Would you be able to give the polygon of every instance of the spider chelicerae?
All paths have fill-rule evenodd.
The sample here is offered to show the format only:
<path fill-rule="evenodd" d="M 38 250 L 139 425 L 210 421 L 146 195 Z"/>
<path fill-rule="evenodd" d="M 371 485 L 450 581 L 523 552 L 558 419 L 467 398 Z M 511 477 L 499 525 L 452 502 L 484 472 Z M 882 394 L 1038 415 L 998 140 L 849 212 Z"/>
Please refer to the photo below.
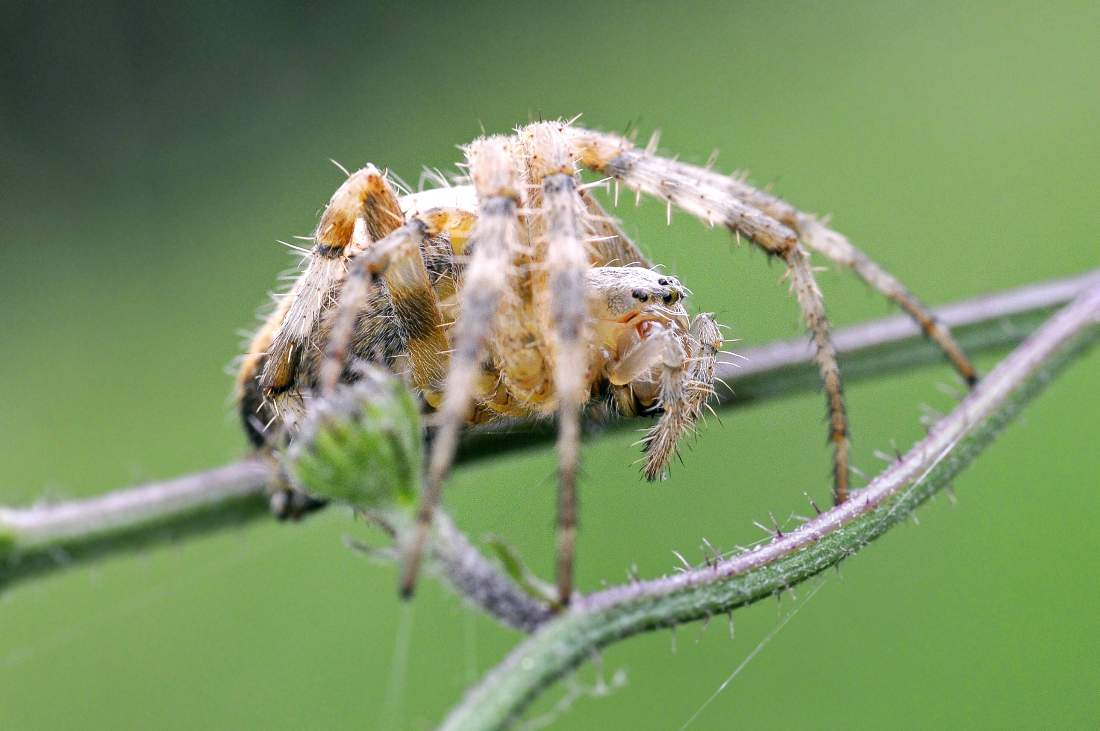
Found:
<path fill-rule="evenodd" d="M 641 150 L 626 138 L 557 121 L 528 124 L 508 136 L 484 136 L 465 146 L 465 184 L 399 195 L 389 177 L 371 164 L 350 174 L 328 202 L 305 256 L 306 266 L 251 343 L 238 379 L 239 402 L 246 430 L 259 449 L 293 436 L 312 396 L 329 394 L 339 382 L 355 380 L 361 360 L 384 364 L 418 392 L 434 432 L 414 538 L 406 552 L 401 579 L 402 595 L 412 592 L 433 515 L 463 427 L 510 417 L 557 416 L 559 468 L 557 589 L 561 606 L 571 599 L 576 517 L 576 488 L 581 409 L 597 402 L 626 415 L 658 415 L 643 439 L 645 477 L 659 478 L 682 437 L 691 432 L 711 397 L 722 336 L 711 314 L 689 315 L 684 305 L 685 287 L 650 263 L 590 192 L 608 179 L 689 213 L 710 226 L 721 225 L 782 261 L 814 346 L 827 403 L 829 437 L 834 449 L 834 498 L 841 503 L 849 492 L 849 437 L 841 380 L 822 297 L 808 259 L 811 250 L 847 267 L 913 317 L 969 384 L 977 373 L 952 336 L 904 286 L 819 219 L 736 177 L 657 155 L 655 142 Z M 606 176 L 601 182 L 581 184 L 581 168 Z"/>

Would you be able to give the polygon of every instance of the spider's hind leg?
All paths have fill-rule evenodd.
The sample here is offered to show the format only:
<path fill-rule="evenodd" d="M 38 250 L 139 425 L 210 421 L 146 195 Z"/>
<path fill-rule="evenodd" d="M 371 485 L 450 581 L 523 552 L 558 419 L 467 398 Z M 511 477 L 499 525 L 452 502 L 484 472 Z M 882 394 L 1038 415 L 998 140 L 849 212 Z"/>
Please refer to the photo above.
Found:
<path fill-rule="evenodd" d="M 414 218 L 381 240 L 372 244 L 352 260 L 332 319 L 323 360 L 319 368 L 319 378 L 323 393 L 330 393 L 347 367 L 348 354 L 353 339 L 367 341 L 358 345 L 367 348 L 367 360 L 384 363 L 386 344 L 380 333 L 385 323 L 367 321 L 367 332 L 354 333 L 363 307 L 369 303 L 379 280 L 384 282 L 402 344 L 409 356 L 409 379 L 434 407 L 447 364 L 449 347 L 437 298 L 421 251 L 429 237 L 440 233 L 420 218 Z"/>
<path fill-rule="evenodd" d="M 319 346 L 316 337 L 322 317 L 332 303 L 344 275 L 348 259 L 371 241 L 380 239 L 403 223 L 403 217 L 396 198 L 381 172 L 371 164 L 350 175 L 332 196 L 321 217 L 314 235 L 314 246 L 310 252 L 308 265 L 287 296 L 285 305 L 278 310 L 279 322 L 271 331 L 262 367 L 258 375 L 260 388 L 266 398 L 306 385 L 300 383 L 301 369 L 310 352 Z"/>
<path fill-rule="evenodd" d="M 716 185 L 725 186 L 731 195 L 797 231 L 804 245 L 840 265 L 850 269 L 869 286 L 894 303 L 918 324 L 926 336 L 938 345 L 958 373 L 972 387 L 978 379 L 977 372 L 947 326 L 937 320 L 926 306 L 896 278 L 849 241 L 845 236 L 830 228 L 819 218 L 799 210 L 784 200 L 750 185 L 737 177 L 728 177 L 706 170 L 699 173 L 713 179 Z"/>
<path fill-rule="evenodd" d="M 370 164 L 348 176 L 330 199 L 313 234 L 314 247 L 306 253 L 306 267 L 264 326 L 253 338 L 238 377 L 237 398 L 246 432 L 256 448 L 266 453 L 284 443 L 294 430 L 294 424 L 304 408 L 308 390 L 315 382 L 317 357 L 323 342 L 323 324 L 342 285 L 348 260 L 372 239 L 379 239 L 402 223 L 401 209 L 383 174 Z M 271 497 L 272 510 L 278 518 L 300 517 L 323 504 L 287 484 L 274 490 Z"/>

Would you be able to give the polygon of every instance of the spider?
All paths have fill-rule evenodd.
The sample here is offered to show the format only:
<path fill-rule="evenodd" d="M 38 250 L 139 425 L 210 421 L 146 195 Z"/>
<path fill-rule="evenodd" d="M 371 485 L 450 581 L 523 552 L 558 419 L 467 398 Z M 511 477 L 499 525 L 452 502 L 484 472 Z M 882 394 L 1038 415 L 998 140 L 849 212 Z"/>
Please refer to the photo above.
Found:
<path fill-rule="evenodd" d="M 817 218 L 735 177 L 657 155 L 655 141 L 642 150 L 625 138 L 556 121 L 529 124 L 508 135 L 483 136 L 464 147 L 466 184 L 398 195 L 388 176 L 371 164 L 347 176 L 322 213 L 303 272 L 251 343 L 238 378 L 238 399 L 246 431 L 261 449 L 293 434 L 312 396 L 329 394 L 338 383 L 355 380 L 360 360 L 381 363 L 402 376 L 421 397 L 433 435 L 414 538 L 405 552 L 399 588 L 403 597 L 412 594 L 431 521 L 463 427 L 510 417 L 557 416 L 558 429 L 557 588 L 561 607 L 572 598 L 580 412 L 588 404 L 601 404 L 626 415 L 658 415 L 644 438 L 644 475 L 651 480 L 661 476 L 680 439 L 692 431 L 713 391 L 715 363 L 723 339 L 712 314 L 687 315 L 683 284 L 654 267 L 590 193 L 609 178 L 637 193 L 655 197 L 712 225 L 721 225 L 782 261 L 813 344 L 826 397 L 829 437 L 834 451 L 834 500 L 842 503 L 849 493 L 849 434 L 840 374 L 822 298 L 808 259 L 811 249 L 848 268 L 914 318 L 970 385 L 977 374 L 949 331 L 898 281 Z M 580 183 L 581 168 L 607 177 L 588 185 Z"/>

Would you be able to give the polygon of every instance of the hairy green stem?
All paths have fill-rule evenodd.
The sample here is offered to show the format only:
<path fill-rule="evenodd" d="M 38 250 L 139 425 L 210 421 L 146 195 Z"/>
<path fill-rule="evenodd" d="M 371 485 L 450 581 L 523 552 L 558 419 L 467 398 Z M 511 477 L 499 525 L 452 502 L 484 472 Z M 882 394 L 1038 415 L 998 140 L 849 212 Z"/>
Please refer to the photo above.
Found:
<path fill-rule="evenodd" d="M 1092 345 L 1100 334 L 1100 284 L 1096 284 L 1055 315 L 994 369 L 954 411 L 934 426 L 926 438 L 843 504 L 753 550 L 679 574 L 612 588 L 579 599 L 565 615 L 546 623 L 485 676 L 441 725 L 446 731 L 499 729 L 510 725 L 543 690 L 605 646 L 638 633 L 724 613 L 790 588 L 851 556 L 907 516 L 934 493 L 949 484 L 1068 362 Z"/>

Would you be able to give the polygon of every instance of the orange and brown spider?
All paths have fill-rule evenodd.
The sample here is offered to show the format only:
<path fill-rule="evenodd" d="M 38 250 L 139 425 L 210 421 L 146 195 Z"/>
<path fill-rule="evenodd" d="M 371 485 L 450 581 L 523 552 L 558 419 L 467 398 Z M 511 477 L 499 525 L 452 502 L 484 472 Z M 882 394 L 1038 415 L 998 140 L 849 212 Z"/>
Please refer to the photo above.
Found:
<path fill-rule="evenodd" d="M 246 429 L 259 448 L 293 434 L 313 396 L 327 394 L 340 381 L 354 380 L 358 360 L 382 363 L 401 375 L 420 396 L 434 431 L 415 539 L 407 549 L 400 587 L 405 596 L 412 592 L 430 524 L 463 427 L 509 417 L 556 415 L 559 429 L 558 588 L 562 605 L 571 599 L 576 517 L 575 497 L 581 408 L 600 399 L 625 415 L 660 414 L 644 438 L 646 477 L 661 476 L 680 439 L 692 429 L 713 390 L 715 363 L 722 340 L 717 323 L 706 313 L 690 318 L 683 304 L 685 290 L 675 277 L 657 272 L 579 181 L 580 168 L 601 173 L 642 194 L 654 196 L 710 224 L 723 226 L 783 260 L 811 337 L 825 390 L 834 458 L 834 498 L 843 502 L 849 491 L 848 428 L 838 366 L 821 295 L 811 269 L 808 250 L 847 266 L 914 317 L 970 384 L 976 373 L 949 332 L 894 278 L 817 219 L 738 179 L 639 149 L 621 136 L 584 130 L 565 122 L 539 122 L 518 129 L 513 135 L 481 137 L 464 148 L 469 184 L 398 196 L 387 177 L 371 164 L 348 176 L 323 212 L 304 271 L 252 342 L 239 376 L 239 402 Z"/>

